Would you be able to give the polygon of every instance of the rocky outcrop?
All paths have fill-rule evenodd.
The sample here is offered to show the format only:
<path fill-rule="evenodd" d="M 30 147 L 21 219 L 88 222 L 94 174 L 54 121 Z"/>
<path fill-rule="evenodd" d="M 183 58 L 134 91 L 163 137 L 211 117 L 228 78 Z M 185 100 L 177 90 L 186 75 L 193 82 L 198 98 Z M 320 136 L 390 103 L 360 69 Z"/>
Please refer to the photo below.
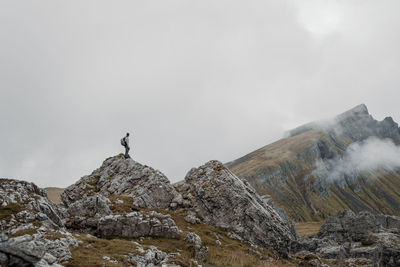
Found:
<path fill-rule="evenodd" d="M 201 217 L 204 223 L 215 226 L 226 231 L 233 232 L 238 235 L 246 241 L 256 246 L 261 246 L 272 250 L 281 256 L 288 256 L 291 241 L 296 239 L 295 234 L 291 232 L 277 212 L 260 198 L 252 187 L 244 182 L 232 173 L 221 163 L 217 161 L 211 161 L 200 167 L 192 169 L 185 177 L 185 182 L 178 187 L 183 197 L 183 203 L 187 209 L 194 211 Z"/>
<path fill-rule="evenodd" d="M 78 201 L 74 202 L 70 204 L 67 210 L 70 216 L 80 216 L 95 217 L 108 215 L 112 214 L 110 207 L 111 203 L 109 199 L 104 196 L 100 194 L 94 194 L 96 195 L 86 197 Z"/>
<path fill-rule="evenodd" d="M 60 218 L 60 213 L 58 207 L 53 204 L 47 197 L 46 192 L 32 183 L 9 179 L 0 179 L 0 228 L 1 232 L 0 241 L 0 266 L 59 266 L 58 263 L 66 261 L 71 258 L 71 253 L 68 247 L 77 245 L 77 240 L 68 235 Z M 57 239 L 51 234 L 57 232 Z"/>
<path fill-rule="evenodd" d="M 0 204 L 1 208 L 4 212 L 3 220 L 0 221 L 0 231 L 6 231 L 12 229 L 17 226 L 17 222 L 24 223 L 38 222 L 48 228 L 57 229 L 64 226 L 59 216 L 58 208 L 47 198 L 46 190 L 38 188 L 35 184 L 27 182 L 10 179 L 0 179 Z M 8 210 L 9 216 L 5 216 Z"/>
<path fill-rule="evenodd" d="M 147 214 L 139 212 L 133 212 L 126 215 L 111 215 L 103 217 L 99 220 L 97 228 L 99 236 L 108 238 L 113 237 L 133 238 L 150 236 L 153 237 L 179 238 L 179 230 L 175 223 L 171 218 L 170 215 L 165 215 L 153 211 Z"/>
<path fill-rule="evenodd" d="M 180 256 L 180 254 L 178 253 L 170 253 L 168 254 L 158 249 L 154 246 L 150 246 L 150 248 L 149 249 L 145 249 L 137 243 L 136 244 L 138 245 L 137 252 L 138 252 L 143 255 L 137 255 L 133 253 L 126 255 L 127 258 L 136 263 L 136 266 L 141 267 L 151 266 L 172 267 L 180 267 L 180 265 L 178 265 L 171 263 L 167 263 L 169 260 Z"/>
<path fill-rule="evenodd" d="M 130 158 L 126 159 L 122 154 L 106 159 L 103 163 L 101 167 L 92 172 L 92 174 L 82 177 L 79 181 L 67 188 L 62 194 L 62 201 L 68 207 L 76 202 L 98 194 L 107 197 L 113 194 L 131 196 L 133 200 L 134 205 L 141 208 L 156 209 L 176 208 L 181 200 L 181 196 L 170 183 L 167 177 L 159 171 L 139 163 Z"/>
<path fill-rule="evenodd" d="M 386 232 L 390 230 L 391 232 L 400 234 L 400 219 L 399 217 L 383 215 L 376 215 L 366 211 L 360 213 L 356 215 L 353 211 L 341 211 L 327 220 L 323 226 L 322 226 L 317 234 L 318 238 L 328 238 L 342 243 L 345 242 L 359 242 L 368 240 L 370 234 L 373 233 Z"/>
<path fill-rule="evenodd" d="M 4 266 L 30 266 L 33 264 L 44 266 L 60 266 L 56 263 L 65 262 L 71 259 L 71 253 L 69 247 L 72 246 L 78 246 L 78 242 L 75 238 L 66 236 L 58 239 L 46 239 L 47 233 L 40 230 L 38 233 L 31 235 L 28 234 L 9 239 L 4 235 L 0 243 L 0 259 L 3 258 L 1 254 L 5 255 L 4 260 L 6 261 L 0 262 Z"/>
<path fill-rule="evenodd" d="M 297 254 L 314 253 L 316 256 L 330 260 L 334 264 L 340 260 L 345 261 L 348 265 L 352 264 L 356 266 L 400 266 L 400 228 L 399 226 L 400 218 L 392 216 L 382 215 L 375 215 L 369 212 L 362 212 L 356 215 L 351 211 L 341 211 L 326 221 L 316 236 L 311 238 L 303 238 L 299 240 L 298 249 L 303 251 Z"/>

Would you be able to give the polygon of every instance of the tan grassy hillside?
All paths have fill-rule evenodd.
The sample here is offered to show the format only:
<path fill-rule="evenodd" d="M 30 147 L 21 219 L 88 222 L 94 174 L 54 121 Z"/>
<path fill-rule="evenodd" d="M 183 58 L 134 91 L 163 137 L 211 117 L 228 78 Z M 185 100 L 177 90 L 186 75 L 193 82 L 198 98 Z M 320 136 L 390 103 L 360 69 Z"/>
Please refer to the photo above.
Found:
<path fill-rule="evenodd" d="M 61 198 L 61 194 L 64 190 L 63 188 L 51 187 L 50 187 L 45 188 L 45 189 L 48 195 L 48 198 L 53 202 L 57 204 L 58 204 L 62 203 Z"/>
<path fill-rule="evenodd" d="M 397 124 L 390 118 L 386 118 L 382 121 L 376 121 L 369 114 L 365 105 L 361 105 L 337 117 L 335 123 L 329 126 L 320 126 L 316 123 L 300 127 L 292 131 L 293 135 L 263 147 L 225 165 L 236 175 L 248 181 L 257 191 L 261 195 L 267 194 L 296 221 L 318 221 L 326 219 L 341 210 L 349 209 L 358 212 L 364 210 L 380 213 L 395 215 L 400 215 L 400 169 L 389 167 L 365 171 L 361 170 L 336 180 L 327 180 L 326 175 L 316 176 L 313 172 L 316 168 L 316 163 L 328 164 L 334 159 L 342 157 L 349 145 L 356 143 L 360 144 L 371 137 L 383 140 L 391 140 L 395 145 L 400 145 L 400 130 Z"/>
<path fill-rule="evenodd" d="M 324 222 L 299 222 L 294 224 L 299 235 L 300 236 L 309 236 L 317 234 Z"/>

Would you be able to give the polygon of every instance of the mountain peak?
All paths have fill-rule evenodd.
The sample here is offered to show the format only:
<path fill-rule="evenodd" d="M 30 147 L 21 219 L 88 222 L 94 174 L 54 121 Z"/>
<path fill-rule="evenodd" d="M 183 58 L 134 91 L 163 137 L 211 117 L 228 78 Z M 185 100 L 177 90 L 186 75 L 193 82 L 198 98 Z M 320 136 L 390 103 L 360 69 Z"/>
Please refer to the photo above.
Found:
<path fill-rule="evenodd" d="M 311 122 L 300 126 L 296 128 L 291 130 L 287 133 L 288 137 L 292 137 L 312 130 L 325 129 L 329 129 L 336 124 L 340 122 L 350 118 L 354 118 L 356 120 L 360 118 L 365 118 L 366 116 L 370 116 L 367 106 L 365 104 L 361 104 L 341 114 L 336 116 L 333 120 L 321 121 Z"/>
<path fill-rule="evenodd" d="M 370 115 L 368 111 L 368 109 L 366 105 L 365 104 L 361 104 L 341 114 L 336 117 L 338 119 L 342 119 L 350 117 L 368 115 L 366 116 Z"/>

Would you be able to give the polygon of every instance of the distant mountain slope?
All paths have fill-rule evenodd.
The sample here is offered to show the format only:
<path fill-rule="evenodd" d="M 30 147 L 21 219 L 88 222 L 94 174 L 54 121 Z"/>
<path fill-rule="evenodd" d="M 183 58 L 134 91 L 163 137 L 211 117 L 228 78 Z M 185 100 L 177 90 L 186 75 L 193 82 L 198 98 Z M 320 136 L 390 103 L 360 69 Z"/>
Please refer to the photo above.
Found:
<path fill-rule="evenodd" d="M 62 203 L 61 196 L 61 195 L 64 190 L 64 188 L 50 187 L 45 188 L 46 191 L 49 199 L 54 203 L 58 204 Z"/>
<path fill-rule="evenodd" d="M 360 105 L 328 121 L 311 123 L 297 128 L 289 132 L 289 137 L 280 140 L 226 164 L 236 175 L 249 181 L 259 193 L 269 195 L 278 204 L 294 219 L 298 221 L 305 221 L 325 219 L 339 210 L 348 209 L 355 211 L 368 210 L 373 212 L 400 215 L 400 150 L 397 146 L 400 142 L 400 132 L 397 124 L 389 117 L 379 122 L 370 115 L 365 105 Z"/>

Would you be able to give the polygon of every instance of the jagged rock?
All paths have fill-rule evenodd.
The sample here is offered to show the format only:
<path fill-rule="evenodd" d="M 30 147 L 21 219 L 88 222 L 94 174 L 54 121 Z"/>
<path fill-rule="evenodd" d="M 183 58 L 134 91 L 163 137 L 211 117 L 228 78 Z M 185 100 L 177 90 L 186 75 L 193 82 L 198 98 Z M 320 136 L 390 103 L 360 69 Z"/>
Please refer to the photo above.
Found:
<path fill-rule="evenodd" d="M 197 245 L 201 245 L 202 244 L 202 240 L 201 239 L 197 234 L 193 232 L 189 232 L 185 238 L 184 237 L 184 241 L 188 242 L 189 243 Z"/>
<path fill-rule="evenodd" d="M 175 223 L 171 218 L 170 215 L 165 215 L 155 212 L 150 212 L 148 215 L 140 212 L 133 212 L 126 215 L 110 215 L 101 218 L 98 223 L 98 234 L 102 237 L 123 237 L 134 238 L 148 236 L 158 237 L 177 238 L 179 237 L 179 230 Z"/>
<path fill-rule="evenodd" d="M 200 219 L 198 218 L 193 214 L 189 214 L 185 217 L 185 221 L 192 224 L 197 224 L 201 223 Z"/>
<path fill-rule="evenodd" d="M 351 211 L 342 211 L 329 218 L 321 228 L 317 234 L 319 238 L 328 237 L 339 242 L 351 241 L 360 242 L 368 239 L 369 233 L 376 233 L 385 228 L 390 228 L 400 233 L 400 218 L 393 216 L 379 215 L 375 215 L 367 211 L 361 212 L 357 215 Z"/>
<path fill-rule="evenodd" d="M 8 209 L 14 212 L 14 220 L 18 221 L 18 224 L 25 223 L 38 222 L 48 228 L 57 229 L 64 226 L 59 216 L 57 208 L 47 197 L 46 191 L 37 187 L 35 184 L 27 182 L 10 179 L 0 179 L 0 206 L 4 209 Z M 8 224 L 4 221 L 0 223 L 0 230 L 6 232 L 13 228 L 12 223 Z"/>
<path fill-rule="evenodd" d="M 297 239 L 276 211 L 262 200 L 251 186 L 247 185 L 240 179 L 233 174 L 221 163 L 217 161 L 211 161 L 200 167 L 192 169 L 185 177 L 185 182 L 179 187 L 178 187 L 184 199 L 190 203 L 188 209 L 200 215 L 205 223 L 215 226 L 226 231 L 233 232 L 252 244 L 262 246 L 272 250 L 281 256 L 288 256 L 291 241 Z"/>
<path fill-rule="evenodd" d="M 112 194 L 132 196 L 133 200 L 133 204 L 138 207 L 144 208 L 155 209 L 176 208 L 181 202 L 182 198 L 169 181 L 166 176 L 159 171 L 134 161 L 131 158 L 125 159 L 122 154 L 106 159 L 103 163 L 101 167 L 93 171 L 92 174 L 82 177 L 79 181 L 65 189 L 61 196 L 63 202 L 68 207 L 75 202 L 93 195 L 97 193 L 106 196 L 106 197 Z"/>
<path fill-rule="evenodd" d="M 265 203 L 273 208 L 279 215 L 285 224 L 287 224 L 288 227 L 292 234 L 296 237 L 298 236 L 297 233 L 294 223 L 290 220 L 286 212 L 275 203 L 269 195 L 263 195 L 261 197 Z"/>
<path fill-rule="evenodd" d="M 317 250 L 317 252 L 322 258 L 331 259 L 343 259 L 347 258 L 347 252 L 343 245 L 339 245 L 341 246 L 331 246 L 323 247 Z"/>
<path fill-rule="evenodd" d="M 39 264 L 39 266 L 48 266 L 44 264 L 53 264 L 60 262 L 68 261 L 71 257 L 71 253 L 69 249 L 70 246 L 77 246 L 78 244 L 77 239 L 68 237 L 52 240 L 46 239 L 43 234 L 39 234 L 29 235 L 25 235 L 9 239 L 0 243 L 0 252 L 8 256 L 7 262 L 0 262 L 0 264 L 7 266 L 13 266 L 14 262 L 18 262 L 22 266 L 28 266 L 32 264 Z"/>
<path fill-rule="evenodd" d="M 142 255 L 137 255 L 133 253 L 129 253 L 129 254 L 125 256 L 130 260 L 135 261 L 137 267 L 149 267 L 153 266 L 172 267 L 180 267 L 179 265 L 171 264 L 167 264 L 167 261 L 171 258 L 173 258 L 181 255 L 180 254 L 174 253 L 172 253 L 168 254 L 158 249 L 154 246 L 150 246 L 150 248 L 146 250 L 142 248 L 144 247 L 139 246 L 137 250 L 140 254 L 144 254 Z"/>
<path fill-rule="evenodd" d="M 362 266 L 366 265 L 375 266 L 400 266 L 400 238 L 398 224 L 400 218 L 393 216 L 379 215 L 375 215 L 369 212 L 361 212 L 357 215 L 350 211 L 342 211 L 331 217 L 326 222 L 320 229 L 316 237 L 312 238 L 302 238 L 298 240 L 298 249 L 306 250 L 326 259 L 339 260 L 346 260 L 350 266 Z M 385 228 L 390 226 L 390 229 Z"/>
<path fill-rule="evenodd" d="M 208 254 L 208 247 L 206 246 L 202 246 L 197 244 L 196 246 L 195 244 L 195 258 L 201 260 L 205 260 Z"/>
<path fill-rule="evenodd" d="M 45 190 L 38 188 L 35 184 L 23 181 L 8 179 L 0 179 L 0 208 L 8 214 L 0 223 L 1 236 L 0 241 L 0 266 L 57 266 L 57 263 L 71 259 L 70 245 L 77 246 L 76 239 L 69 237 L 50 240 L 46 238 L 46 233 L 54 231 L 64 231 L 64 225 L 61 219 L 58 207 L 49 200 Z"/>
<path fill-rule="evenodd" d="M 112 214 L 110 207 L 109 209 L 110 204 L 110 200 L 104 196 L 100 194 L 95 194 L 97 195 L 90 196 L 74 202 L 68 207 L 68 212 L 70 216 L 87 216 L 92 217 L 99 216 L 103 216 Z"/>

